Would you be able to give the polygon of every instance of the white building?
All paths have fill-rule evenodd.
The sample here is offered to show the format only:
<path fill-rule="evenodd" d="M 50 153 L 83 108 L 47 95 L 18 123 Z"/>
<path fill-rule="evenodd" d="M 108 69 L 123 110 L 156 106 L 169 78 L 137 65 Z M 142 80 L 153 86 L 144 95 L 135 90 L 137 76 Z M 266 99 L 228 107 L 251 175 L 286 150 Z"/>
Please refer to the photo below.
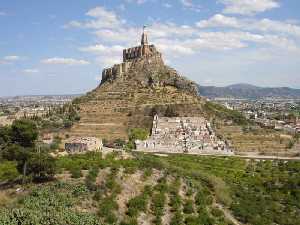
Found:
<path fill-rule="evenodd" d="M 136 145 L 137 151 L 154 152 L 182 153 L 205 154 L 233 154 L 224 141 L 217 138 L 211 127 L 210 123 L 203 117 L 158 117 L 157 115 L 154 117 L 151 137 L 144 141 L 137 140 Z"/>

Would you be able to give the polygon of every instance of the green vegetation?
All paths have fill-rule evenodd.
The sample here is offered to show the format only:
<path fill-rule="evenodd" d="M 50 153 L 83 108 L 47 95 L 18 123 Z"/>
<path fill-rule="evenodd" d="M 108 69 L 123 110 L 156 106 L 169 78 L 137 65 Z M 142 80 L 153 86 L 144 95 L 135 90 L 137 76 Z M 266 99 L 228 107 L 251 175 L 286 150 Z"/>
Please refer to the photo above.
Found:
<path fill-rule="evenodd" d="M 115 153 L 103 158 L 100 153 L 90 153 L 83 155 L 75 155 L 58 158 L 55 164 L 59 173 L 71 171 L 72 175 L 81 174 L 63 182 L 58 180 L 41 184 L 36 188 L 32 185 L 27 186 L 27 191 L 22 195 L 17 195 L 0 209 L 0 224 L 18 224 L 22 217 L 27 224 L 48 224 L 50 220 L 55 222 L 49 224 L 129 224 L 133 225 L 138 223 L 140 214 L 151 215 L 153 224 L 162 224 L 165 213 L 170 213 L 170 224 L 225 225 L 232 224 L 222 209 L 216 203 L 227 209 L 236 219 L 245 224 L 260 225 L 278 224 L 283 225 L 299 225 L 300 199 L 300 162 L 266 161 L 248 161 L 231 157 L 213 157 L 182 155 L 170 155 L 166 157 L 161 157 L 138 153 L 134 153 L 135 159 L 119 159 Z M 125 202 L 125 209 L 121 215 L 118 200 L 122 194 L 122 181 L 137 171 L 141 172 L 142 183 L 151 178 L 151 174 L 161 174 L 156 183 L 144 185 L 140 190 L 139 194 Z M 17 162 L 7 160 L 0 164 L 0 177 L 4 180 L 10 180 L 16 176 L 20 176 L 17 170 Z M 4 168 L 7 173 L 2 173 Z M 84 176 L 79 179 L 75 177 Z M 88 172 L 81 172 L 88 169 Z M 169 207 L 168 212 L 165 207 Z M 183 192 L 183 183 L 185 187 Z"/>
<path fill-rule="evenodd" d="M 183 223 L 183 216 L 181 210 L 182 204 L 182 200 L 179 194 L 179 191 L 181 183 L 179 178 L 177 177 L 175 181 L 170 186 L 169 193 L 170 191 L 170 198 L 169 205 L 171 208 L 172 213 L 173 211 L 173 216 L 170 223 L 172 225 L 179 225 Z"/>
<path fill-rule="evenodd" d="M 132 141 L 139 140 L 143 140 L 147 139 L 147 138 L 149 134 L 147 130 L 140 128 L 132 128 L 134 129 L 130 129 L 129 134 L 129 140 Z"/>
<path fill-rule="evenodd" d="M 137 217 L 139 213 L 144 212 L 147 210 L 147 204 L 150 196 L 152 195 L 152 191 L 150 186 L 145 186 L 143 191 L 142 194 L 135 197 L 129 200 L 129 201 L 127 204 L 128 209 L 127 211 L 127 215 L 132 218 L 136 218 Z"/>
<path fill-rule="evenodd" d="M 10 161 L 2 161 L 0 164 L 0 183 L 4 181 L 13 181 L 15 179 L 20 175 L 16 167 L 18 165 L 14 162 Z"/>
<path fill-rule="evenodd" d="M 152 213 L 154 216 L 155 217 L 153 221 L 154 224 L 158 225 L 162 224 L 162 217 L 164 213 L 164 209 L 166 202 L 166 195 L 168 191 L 168 187 L 167 183 L 166 176 L 163 177 L 159 179 L 157 184 L 154 188 L 152 197 L 151 208 Z"/>
<path fill-rule="evenodd" d="M 83 187 L 76 185 L 72 185 L 65 183 L 59 182 L 42 187 L 33 188 L 30 194 L 19 199 L 19 207 L 15 209 L 12 205 L 11 208 L 0 208 L 0 224 L 14 225 L 25 224 L 37 224 L 41 225 L 56 224 L 81 225 L 79 224 L 92 225 L 98 225 L 102 224 L 94 214 L 77 212 L 72 207 L 79 203 L 78 202 L 79 197 L 85 197 L 86 192 L 82 192 L 79 194 L 75 191 Z"/>
<path fill-rule="evenodd" d="M 233 110 L 227 108 L 219 104 L 214 103 L 207 101 L 204 105 L 204 110 L 209 116 L 213 116 L 219 119 L 224 120 L 230 120 L 234 122 L 235 124 L 240 125 L 246 125 L 250 123 L 240 112 Z"/>
<path fill-rule="evenodd" d="M 56 132 L 62 129 L 66 129 L 70 128 L 73 124 L 81 119 L 79 113 L 79 108 L 77 105 L 70 103 L 71 104 L 66 104 L 62 106 L 49 109 L 48 113 L 41 117 L 35 116 L 31 118 L 35 123 L 39 130 L 43 132 Z"/>
<path fill-rule="evenodd" d="M 146 140 L 149 135 L 149 132 L 147 130 L 140 128 L 133 128 L 129 130 L 129 141 L 126 145 L 125 147 L 128 149 L 132 149 L 135 148 L 135 141 L 138 140 Z"/>
<path fill-rule="evenodd" d="M 3 165 L 9 165 L 8 171 L 10 171 L 10 176 L 4 177 L 6 176 L 0 177 L 0 182 L 6 181 L 7 177 L 11 180 L 16 180 L 20 177 L 19 174 L 23 174 L 23 180 L 28 178 L 36 180 L 47 180 L 52 178 L 55 173 L 55 162 L 53 158 L 48 154 L 48 150 L 36 144 L 38 136 L 38 129 L 35 123 L 32 120 L 24 119 L 14 121 L 12 125 L 9 127 L 0 128 L 0 132 L 2 137 L 0 140 L 0 163 L 5 162 Z M 17 173 L 13 172 L 14 168 L 18 171 Z M 14 173 L 15 177 L 12 177 Z M 11 163 L 6 162 L 8 161 Z"/>

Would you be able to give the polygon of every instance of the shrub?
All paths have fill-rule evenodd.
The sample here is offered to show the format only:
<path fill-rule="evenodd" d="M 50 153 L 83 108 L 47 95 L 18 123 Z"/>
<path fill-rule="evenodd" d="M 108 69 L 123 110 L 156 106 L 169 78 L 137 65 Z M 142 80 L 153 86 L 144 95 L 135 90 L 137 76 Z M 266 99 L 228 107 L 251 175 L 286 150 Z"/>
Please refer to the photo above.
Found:
<path fill-rule="evenodd" d="M 136 218 L 128 218 L 125 220 L 120 222 L 120 225 L 138 225 L 138 222 Z"/>
<path fill-rule="evenodd" d="M 161 217 L 163 214 L 164 207 L 166 199 L 165 193 L 164 192 L 160 192 L 153 195 L 152 199 L 152 203 L 151 208 L 153 213 L 155 217 L 154 221 L 153 222 L 158 225 L 162 224 L 161 223 Z"/>
<path fill-rule="evenodd" d="M 117 222 L 117 218 L 115 214 L 114 215 L 114 210 L 116 210 L 118 209 L 118 205 L 112 197 L 107 197 L 103 199 L 102 199 L 101 203 L 100 201 L 99 209 L 98 213 L 100 217 L 104 218 L 105 222 L 109 224 L 113 224 Z"/>
<path fill-rule="evenodd" d="M 27 174 L 31 175 L 36 180 L 47 180 L 52 179 L 55 174 L 56 170 L 56 166 L 55 159 L 48 154 L 49 153 L 42 152 L 40 153 L 31 154 L 30 158 L 28 159 L 27 168 Z"/>
<path fill-rule="evenodd" d="M 134 129 L 130 129 L 129 134 L 129 139 L 130 141 L 141 140 L 146 140 L 149 134 L 150 133 L 146 130 L 141 128 L 132 128 Z"/>
<path fill-rule="evenodd" d="M 213 207 L 211 210 L 211 214 L 215 217 L 223 217 L 224 215 L 222 211 L 220 209 Z"/>
<path fill-rule="evenodd" d="M 186 200 L 185 204 L 184 205 L 183 212 L 186 214 L 192 214 L 194 211 L 193 205 L 193 201 L 191 200 Z"/>
<path fill-rule="evenodd" d="M 127 204 L 128 208 L 127 215 L 129 215 L 131 217 L 135 217 L 137 216 L 139 212 L 147 210 L 146 209 L 147 197 L 144 195 L 139 195 L 129 200 L 129 202 Z"/>
<path fill-rule="evenodd" d="M 152 168 L 147 168 L 144 170 L 143 177 L 145 179 L 151 176 L 153 171 L 152 172 Z"/>
<path fill-rule="evenodd" d="M 70 170 L 72 179 L 73 178 L 78 178 L 82 177 L 81 167 L 77 166 L 72 167 Z"/>
<path fill-rule="evenodd" d="M 183 216 L 180 211 L 176 211 L 171 219 L 170 224 L 171 225 L 182 225 L 183 223 Z M 188 222 L 187 224 L 189 224 Z"/>
<path fill-rule="evenodd" d="M 20 175 L 16 167 L 17 166 L 16 162 L 8 161 L 3 161 L 1 162 L 0 163 L 0 182 L 12 181 L 13 180 L 17 179 Z"/>
<path fill-rule="evenodd" d="M 11 136 L 12 142 L 20 145 L 24 147 L 33 147 L 34 145 L 34 143 L 38 136 L 38 130 L 36 125 L 33 121 L 26 119 L 23 119 L 19 120 L 15 120 L 12 125 L 11 128 Z"/>
<path fill-rule="evenodd" d="M 98 177 L 99 168 L 95 167 L 93 167 L 89 169 L 89 172 L 87 176 L 86 175 L 85 183 L 87 188 L 91 191 L 95 191 L 96 189 L 97 188 L 95 183 L 96 181 L 97 175 Z"/>
<path fill-rule="evenodd" d="M 32 190 L 28 195 L 23 197 L 18 204 L 13 207 L 0 208 L 0 224 L 7 225 L 30 224 L 34 225 L 39 224 L 39 225 L 58 224 L 78 225 L 87 224 L 100 225 L 99 219 L 95 216 L 91 214 L 85 213 L 81 213 L 74 210 L 74 198 L 68 190 L 74 188 L 67 184 L 57 183 L 53 185 L 40 186 Z"/>

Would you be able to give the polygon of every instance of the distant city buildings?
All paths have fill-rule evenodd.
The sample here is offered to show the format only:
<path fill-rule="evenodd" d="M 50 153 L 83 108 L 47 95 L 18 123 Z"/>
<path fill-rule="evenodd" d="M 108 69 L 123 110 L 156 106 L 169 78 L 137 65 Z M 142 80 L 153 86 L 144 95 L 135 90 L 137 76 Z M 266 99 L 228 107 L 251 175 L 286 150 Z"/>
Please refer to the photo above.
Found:
<path fill-rule="evenodd" d="M 66 104 L 71 102 L 74 98 L 80 95 L 56 95 L 52 96 L 48 96 L 24 96 L 8 97 L 4 97 L 0 98 L 0 126 L 11 125 L 14 120 L 22 118 L 31 118 L 37 116 L 41 117 L 47 114 L 51 110 L 58 107 L 61 107 Z"/>
<path fill-rule="evenodd" d="M 262 127 L 273 129 L 278 131 L 282 131 L 294 135 L 292 134 L 300 133 L 300 122 L 299 118 L 300 112 L 300 99 L 287 99 L 271 98 L 255 100 L 249 99 L 218 98 L 213 100 L 215 102 L 223 105 L 227 108 L 236 110 L 242 113 L 246 118 L 251 120 Z"/>

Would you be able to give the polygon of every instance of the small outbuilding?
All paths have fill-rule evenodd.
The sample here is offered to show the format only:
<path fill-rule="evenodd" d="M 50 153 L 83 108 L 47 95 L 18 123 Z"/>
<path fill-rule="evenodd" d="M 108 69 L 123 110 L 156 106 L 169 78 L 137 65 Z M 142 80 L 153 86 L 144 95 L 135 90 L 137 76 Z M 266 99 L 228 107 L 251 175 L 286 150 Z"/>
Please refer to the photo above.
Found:
<path fill-rule="evenodd" d="M 77 154 L 95 151 L 101 151 L 103 146 L 102 140 L 98 138 L 94 137 L 74 137 L 67 139 L 65 142 L 65 150 L 70 154 Z"/>

